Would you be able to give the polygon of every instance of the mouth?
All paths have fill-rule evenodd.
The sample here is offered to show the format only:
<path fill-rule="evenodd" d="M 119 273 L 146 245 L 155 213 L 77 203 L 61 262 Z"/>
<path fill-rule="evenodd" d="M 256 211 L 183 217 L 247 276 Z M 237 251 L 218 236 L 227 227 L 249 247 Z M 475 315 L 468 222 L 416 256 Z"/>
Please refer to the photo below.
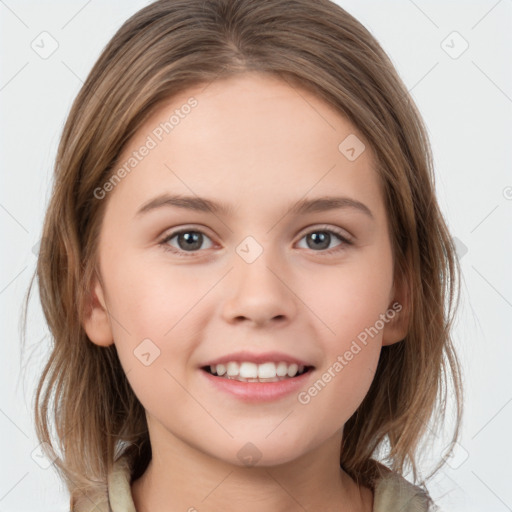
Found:
<path fill-rule="evenodd" d="M 288 363 L 284 361 L 278 362 L 264 362 L 259 364 L 251 362 L 245 361 L 240 362 L 236 361 L 230 361 L 225 363 L 213 364 L 201 367 L 202 370 L 211 375 L 220 379 L 234 380 L 239 382 L 260 383 L 269 383 L 295 379 L 313 370 L 315 366 L 292 363 Z"/>

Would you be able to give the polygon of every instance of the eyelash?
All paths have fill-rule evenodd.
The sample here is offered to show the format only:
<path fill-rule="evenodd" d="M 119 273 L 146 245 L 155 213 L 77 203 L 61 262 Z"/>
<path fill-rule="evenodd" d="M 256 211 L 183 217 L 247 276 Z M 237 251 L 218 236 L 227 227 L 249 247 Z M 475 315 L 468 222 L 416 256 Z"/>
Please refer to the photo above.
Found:
<path fill-rule="evenodd" d="M 321 232 L 333 234 L 343 243 L 333 248 L 327 250 L 313 251 L 320 254 L 329 255 L 345 250 L 347 245 L 348 246 L 353 244 L 352 240 L 344 235 L 338 230 L 325 226 L 320 226 L 305 233 L 300 240 L 301 240 L 309 234 Z M 178 235 L 190 232 L 199 233 L 209 238 L 204 232 L 198 229 L 190 228 L 185 228 L 173 232 L 166 236 L 159 244 L 166 252 L 170 252 L 180 257 L 195 257 L 193 256 L 202 250 L 200 250 L 187 252 L 187 251 L 180 250 L 170 246 L 168 242 Z"/>

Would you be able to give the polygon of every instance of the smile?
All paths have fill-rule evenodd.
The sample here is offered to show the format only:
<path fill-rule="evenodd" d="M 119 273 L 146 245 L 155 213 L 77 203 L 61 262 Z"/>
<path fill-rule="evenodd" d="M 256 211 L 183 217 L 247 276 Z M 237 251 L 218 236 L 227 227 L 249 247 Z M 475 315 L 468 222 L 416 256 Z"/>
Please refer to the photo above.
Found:
<path fill-rule="evenodd" d="M 225 393 L 236 400 L 248 403 L 260 403 L 277 401 L 298 393 L 308 386 L 315 373 L 313 366 L 300 366 L 301 374 L 298 366 L 286 365 L 286 375 L 278 376 L 276 372 L 284 373 L 284 367 L 274 363 L 275 371 L 275 377 L 242 377 L 240 373 L 244 374 L 244 363 L 236 363 L 238 367 L 230 365 L 230 371 L 235 375 L 228 375 L 228 363 L 219 369 L 222 373 L 225 369 L 224 375 L 217 375 L 219 365 L 212 365 L 200 368 L 200 375 L 204 376 L 209 387 L 217 392 Z M 255 375 L 254 366 L 259 371 L 262 366 L 262 375 L 270 375 L 273 371 L 272 367 L 266 363 L 258 364 L 248 363 L 250 375 Z M 288 372 L 292 373 L 291 377 Z"/>
<path fill-rule="evenodd" d="M 291 363 L 287 363 L 283 361 L 278 363 L 272 362 L 265 362 L 261 364 L 257 364 L 252 362 L 241 362 L 231 361 L 223 364 L 210 365 L 202 368 L 213 376 L 235 380 L 242 382 L 276 382 L 296 377 L 306 373 L 312 367 Z"/>

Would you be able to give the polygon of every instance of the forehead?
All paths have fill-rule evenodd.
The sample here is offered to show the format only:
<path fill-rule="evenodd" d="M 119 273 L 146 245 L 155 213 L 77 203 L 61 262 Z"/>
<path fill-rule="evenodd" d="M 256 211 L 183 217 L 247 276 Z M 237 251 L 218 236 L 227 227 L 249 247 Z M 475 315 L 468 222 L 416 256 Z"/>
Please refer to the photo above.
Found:
<path fill-rule="evenodd" d="M 143 158 L 139 158 L 128 175 L 114 190 L 114 197 L 125 190 L 139 205 L 157 193 L 168 191 L 190 195 L 194 194 L 211 197 L 230 197 L 235 201 L 262 205 L 261 200 L 272 201 L 281 198 L 285 202 L 301 199 L 309 194 L 327 195 L 335 188 L 346 195 L 369 196 L 379 194 L 372 152 L 354 126 L 334 108 L 312 93 L 268 74 L 249 72 L 194 86 L 180 92 L 162 104 L 139 129 L 124 149 L 117 163 L 117 168 L 127 164 L 141 148 L 151 146 Z"/>

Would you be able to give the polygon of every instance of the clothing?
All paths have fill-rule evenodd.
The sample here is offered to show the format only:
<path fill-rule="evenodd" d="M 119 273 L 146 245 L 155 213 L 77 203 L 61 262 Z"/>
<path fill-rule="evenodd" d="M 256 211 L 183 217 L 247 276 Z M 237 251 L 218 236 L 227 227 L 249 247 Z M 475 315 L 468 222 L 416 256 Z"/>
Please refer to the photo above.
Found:
<path fill-rule="evenodd" d="M 434 512 L 433 504 L 428 494 L 421 488 L 412 484 L 396 473 L 389 471 L 375 483 L 373 512 Z M 75 506 L 73 512 L 137 512 L 131 494 L 130 469 L 125 459 L 121 457 L 115 462 L 113 471 L 108 478 L 108 492 L 104 493 L 99 492 L 94 496 L 83 497 Z"/>

